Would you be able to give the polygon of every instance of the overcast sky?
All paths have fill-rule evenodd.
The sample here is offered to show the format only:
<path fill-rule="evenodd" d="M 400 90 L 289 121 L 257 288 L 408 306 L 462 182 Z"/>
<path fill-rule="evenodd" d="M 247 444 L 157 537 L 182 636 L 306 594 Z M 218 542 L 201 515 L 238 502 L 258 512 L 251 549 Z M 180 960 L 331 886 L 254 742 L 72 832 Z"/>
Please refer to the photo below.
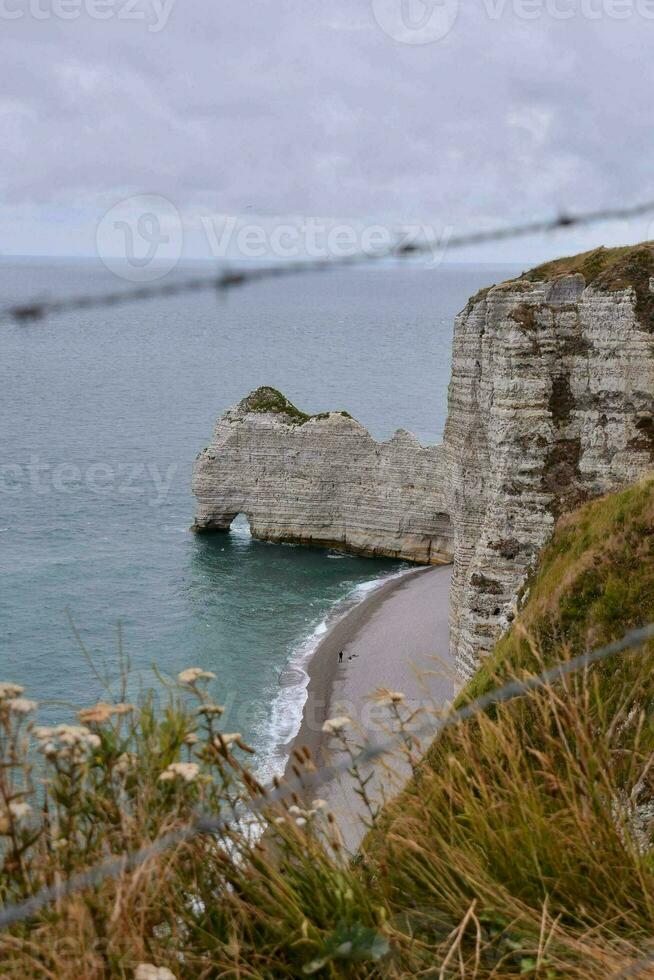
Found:
<path fill-rule="evenodd" d="M 184 222 L 184 255 L 210 255 L 207 221 L 216 229 L 225 216 L 240 215 L 269 234 L 276 224 L 306 218 L 352 221 L 358 235 L 368 223 L 422 223 L 454 233 L 545 216 L 563 209 L 590 209 L 653 197 L 654 3 L 648 0 L 473 0 L 365 0 L 161 0 L 51 0 L 0 0 L 0 118 L 2 157 L 2 253 L 94 255 L 98 222 L 109 208 L 137 194 L 165 197 Z M 635 222 L 451 254 L 450 259 L 530 261 L 591 246 L 654 237 L 647 218 Z"/>

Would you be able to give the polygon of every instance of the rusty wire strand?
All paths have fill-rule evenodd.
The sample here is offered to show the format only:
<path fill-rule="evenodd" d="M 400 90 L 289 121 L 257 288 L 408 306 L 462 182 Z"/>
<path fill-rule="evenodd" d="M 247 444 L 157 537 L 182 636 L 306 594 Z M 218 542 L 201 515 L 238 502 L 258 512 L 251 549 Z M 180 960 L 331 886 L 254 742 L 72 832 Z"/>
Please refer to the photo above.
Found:
<path fill-rule="evenodd" d="M 134 288 L 95 294 L 75 296 L 49 300 L 37 299 L 7 307 L 0 314 L 20 323 L 42 320 L 48 316 L 70 311 L 120 305 L 158 297 L 166 297 L 201 291 L 213 291 L 220 294 L 230 290 L 260 281 L 371 263 L 384 259 L 406 259 L 432 251 L 434 242 L 404 238 L 383 249 L 334 258 L 309 259 L 242 270 L 222 269 L 214 276 L 197 276 L 175 282 L 140 285 Z M 631 206 L 611 207 L 576 214 L 563 212 L 552 218 L 488 230 L 481 230 L 443 238 L 442 245 L 446 250 L 522 237 L 611 221 L 624 220 L 654 212 L 654 201 L 646 201 Z"/>

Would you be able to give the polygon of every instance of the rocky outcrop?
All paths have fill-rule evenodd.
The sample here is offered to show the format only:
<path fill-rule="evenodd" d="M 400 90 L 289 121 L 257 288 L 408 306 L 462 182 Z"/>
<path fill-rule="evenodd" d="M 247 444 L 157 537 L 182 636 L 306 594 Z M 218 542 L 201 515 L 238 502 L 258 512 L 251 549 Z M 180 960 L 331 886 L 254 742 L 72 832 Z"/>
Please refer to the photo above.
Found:
<path fill-rule="evenodd" d="M 247 514 L 254 536 L 273 541 L 297 541 L 429 563 L 455 558 L 450 605 L 451 645 L 461 675 L 469 676 L 514 615 L 518 594 L 560 514 L 586 500 L 629 484 L 654 467 L 654 243 L 631 248 L 595 251 L 544 265 L 515 280 L 481 291 L 456 319 L 447 421 L 443 446 L 423 448 L 411 434 L 400 430 L 389 442 L 378 443 L 346 413 L 305 416 L 274 389 L 260 389 L 218 420 L 212 444 L 198 457 L 194 477 L 198 530 L 225 529 L 239 512 Z"/>
<path fill-rule="evenodd" d="M 588 499 L 617 489 L 639 478 L 654 466 L 654 296 L 650 290 L 654 269 L 654 251 L 650 245 L 627 250 L 600 250 L 572 259 L 551 263 L 514 281 L 493 287 L 474 298 L 456 320 L 445 441 L 449 512 L 453 523 L 455 559 L 450 610 L 451 642 L 461 674 L 468 677 L 513 616 L 516 598 L 539 551 L 551 535 L 557 516 Z"/>
<path fill-rule="evenodd" d="M 331 547 L 371 556 L 386 556 L 427 564 L 452 561 L 452 532 L 445 501 L 442 459 L 444 447 L 422 447 L 412 434 L 399 429 L 390 441 L 377 443 L 365 428 L 345 413 L 334 412 L 313 416 L 304 415 L 276 390 L 262 387 L 218 419 L 211 445 L 198 456 L 194 469 L 193 488 L 197 501 L 195 531 L 226 530 L 239 512 L 247 516 L 253 536 L 263 540 L 291 542 Z"/>

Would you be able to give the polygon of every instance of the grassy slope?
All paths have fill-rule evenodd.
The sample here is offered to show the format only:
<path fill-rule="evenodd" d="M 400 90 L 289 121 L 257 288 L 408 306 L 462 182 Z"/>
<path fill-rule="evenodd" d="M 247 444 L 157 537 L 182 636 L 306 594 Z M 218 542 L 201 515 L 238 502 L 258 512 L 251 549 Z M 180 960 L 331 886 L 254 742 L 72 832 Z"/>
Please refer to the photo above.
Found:
<path fill-rule="evenodd" d="M 654 643 L 648 649 L 614 658 L 555 687 L 512 702 L 445 734 L 430 747 L 421 772 L 397 802 L 388 807 L 378 830 L 370 834 L 365 847 L 378 880 L 383 882 L 390 902 L 430 911 L 431 926 L 441 915 L 444 931 L 473 908 L 486 948 L 488 966 L 501 964 L 501 976 L 530 970 L 536 934 L 544 921 L 560 927 L 541 963 L 542 975 L 608 976 L 615 967 L 608 950 L 626 952 L 654 932 L 654 879 L 651 860 L 654 726 Z M 597 500 L 561 520 L 533 578 L 520 617 L 461 695 L 460 704 L 513 677 L 538 671 L 546 664 L 621 636 L 629 628 L 654 620 L 654 478 L 623 492 Z M 601 964 L 587 946 L 590 936 L 602 936 L 609 959 Z"/>

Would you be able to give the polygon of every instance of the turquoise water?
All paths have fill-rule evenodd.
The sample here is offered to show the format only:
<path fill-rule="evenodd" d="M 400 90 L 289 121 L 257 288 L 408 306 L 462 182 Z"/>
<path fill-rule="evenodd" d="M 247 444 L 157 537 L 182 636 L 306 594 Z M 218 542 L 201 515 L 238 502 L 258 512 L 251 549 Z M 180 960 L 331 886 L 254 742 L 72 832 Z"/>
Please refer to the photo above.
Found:
<path fill-rule="evenodd" d="M 150 684 L 152 663 L 170 675 L 197 664 L 217 673 L 213 693 L 230 707 L 227 725 L 251 739 L 264 758 L 277 738 L 292 735 L 302 697 L 304 660 L 328 618 L 380 578 L 398 571 L 398 563 L 341 556 L 319 550 L 256 543 L 242 523 L 227 534 L 198 539 L 187 530 L 192 522 L 191 468 L 196 453 L 207 444 L 216 416 L 259 384 L 273 384 L 308 412 L 345 407 L 378 437 L 388 437 L 399 425 L 412 430 L 426 443 L 440 440 L 445 416 L 453 316 L 472 292 L 513 272 L 506 268 L 450 266 L 432 272 L 408 267 L 341 272 L 258 285 L 220 301 L 208 293 L 64 315 L 24 326 L 3 321 L 0 367 L 0 678 L 20 682 L 43 703 L 42 719 L 56 719 L 103 696 L 102 688 L 73 635 L 69 614 L 98 665 L 117 675 L 117 622 L 137 680 Z M 2 305 L 27 298 L 115 288 L 115 277 L 91 261 L 1 261 L 0 270 Z"/>

